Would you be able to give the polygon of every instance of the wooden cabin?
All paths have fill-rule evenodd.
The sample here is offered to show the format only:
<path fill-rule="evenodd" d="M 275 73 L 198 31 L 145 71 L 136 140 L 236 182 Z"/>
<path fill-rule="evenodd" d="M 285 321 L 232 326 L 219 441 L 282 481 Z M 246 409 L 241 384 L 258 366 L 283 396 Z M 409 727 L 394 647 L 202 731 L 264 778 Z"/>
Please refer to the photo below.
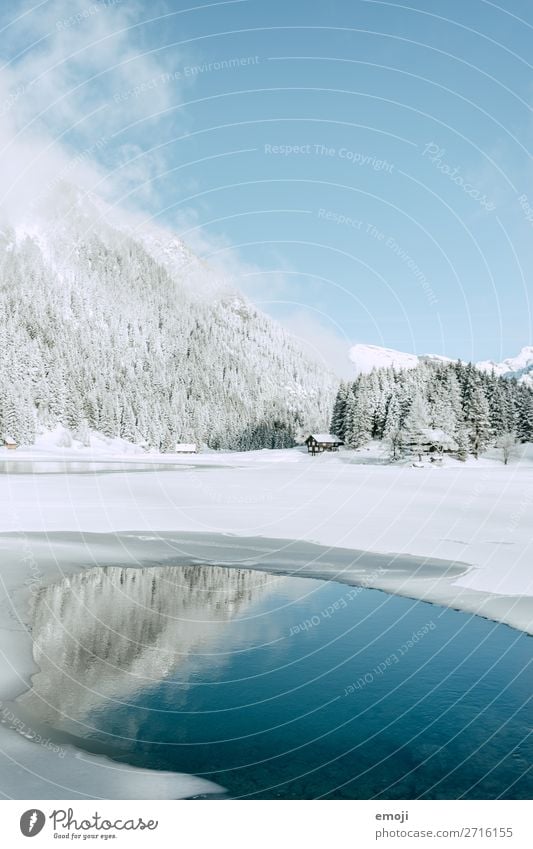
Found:
<path fill-rule="evenodd" d="M 309 435 L 305 442 L 308 448 L 308 452 L 313 455 L 327 451 L 337 451 L 340 446 L 344 444 L 342 440 L 337 436 L 333 434 L 323 433 Z"/>
<path fill-rule="evenodd" d="M 6 448 L 11 450 L 15 450 L 17 448 L 17 444 L 15 440 L 10 436 L 6 434 L 3 438 L 3 443 Z"/>
<path fill-rule="evenodd" d="M 444 454 L 455 453 L 458 449 L 458 444 L 450 435 L 441 429 L 435 428 L 422 428 L 419 433 L 407 440 L 404 444 L 405 449 L 418 456 L 420 461 L 423 456 L 428 456 L 431 462 L 441 461 Z"/>
<path fill-rule="evenodd" d="M 189 454 L 198 453 L 198 451 L 196 443 L 180 443 L 175 446 L 175 453 L 185 454 Z"/>

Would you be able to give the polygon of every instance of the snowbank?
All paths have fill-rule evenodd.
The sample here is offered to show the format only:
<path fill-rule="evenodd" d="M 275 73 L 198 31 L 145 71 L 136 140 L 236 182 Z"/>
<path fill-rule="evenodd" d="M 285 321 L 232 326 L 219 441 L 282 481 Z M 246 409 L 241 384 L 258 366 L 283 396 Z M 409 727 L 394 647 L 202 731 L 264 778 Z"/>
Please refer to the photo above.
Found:
<path fill-rule="evenodd" d="M 163 454 L 153 458 L 156 468 L 134 458 L 114 466 L 110 475 L 105 467 L 90 474 L 7 474 L 0 498 L 0 532 L 51 532 L 114 533 L 133 530 L 150 535 L 168 531 L 229 534 L 311 542 L 332 547 L 379 553 L 391 552 L 469 564 L 470 570 L 456 579 L 453 586 L 487 593 L 533 596 L 533 577 L 529 565 L 533 495 L 533 446 L 527 446 L 521 458 L 505 467 L 496 455 L 463 463 L 446 459 L 444 467 L 399 465 L 378 465 L 384 458 L 365 450 L 312 457 L 303 450 L 193 455 L 176 459 Z M 6 455 L 0 469 L 17 469 L 18 461 Z M 36 471 L 40 466 L 38 458 L 32 455 Z"/>

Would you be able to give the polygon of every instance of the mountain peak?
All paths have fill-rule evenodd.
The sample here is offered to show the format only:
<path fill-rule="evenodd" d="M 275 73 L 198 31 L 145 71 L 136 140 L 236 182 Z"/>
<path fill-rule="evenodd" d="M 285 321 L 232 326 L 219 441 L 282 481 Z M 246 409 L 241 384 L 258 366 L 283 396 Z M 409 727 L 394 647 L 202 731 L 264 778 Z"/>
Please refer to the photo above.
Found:
<path fill-rule="evenodd" d="M 356 374 L 362 374 L 369 373 L 375 368 L 413 369 L 422 362 L 432 361 L 453 362 L 451 358 L 433 354 L 418 355 L 402 352 L 392 349 L 373 345 L 357 344 L 350 349 L 349 358 L 354 363 Z M 477 362 L 476 367 L 482 371 L 487 372 L 494 371 L 497 376 L 516 377 L 519 381 L 533 385 L 533 346 L 524 346 L 516 357 L 511 357 L 500 362 L 489 360 Z"/>
<path fill-rule="evenodd" d="M 373 345 L 357 344 L 349 350 L 349 358 L 354 363 L 357 374 L 363 374 L 371 372 L 375 368 L 387 368 L 392 367 L 398 369 L 409 369 L 416 368 L 419 362 L 419 358 L 415 355 L 401 352 L 389 348 Z"/>
<path fill-rule="evenodd" d="M 533 346 L 524 346 L 516 357 L 508 358 L 499 363 L 491 360 L 478 362 L 477 367 L 483 371 L 488 372 L 493 372 L 498 376 L 504 376 L 510 378 L 515 378 L 521 383 L 525 383 L 533 388 Z"/>

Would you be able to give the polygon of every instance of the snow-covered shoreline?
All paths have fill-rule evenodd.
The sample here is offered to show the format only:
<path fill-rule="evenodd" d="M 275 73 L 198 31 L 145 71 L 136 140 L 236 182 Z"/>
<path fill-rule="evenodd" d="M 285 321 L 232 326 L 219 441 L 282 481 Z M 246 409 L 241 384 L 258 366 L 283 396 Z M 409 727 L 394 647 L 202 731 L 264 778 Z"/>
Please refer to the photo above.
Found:
<path fill-rule="evenodd" d="M 533 453 L 528 445 L 521 458 L 505 466 L 495 457 L 437 468 L 379 464 L 379 457 L 361 451 L 311 457 L 299 450 L 221 454 L 128 456 L 102 452 L 23 450 L 1 452 L 0 525 L 1 600 L 0 610 L 3 650 L 0 660 L 0 701 L 9 703 L 26 689 L 35 669 L 28 623 L 30 594 L 46 584 L 92 566 L 113 565 L 139 566 L 202 563 L 237 566 L 339 581 L 448 606 L 495 620 L 533 635 L 533 580 L 530 563 L 533 498 Z M 0 724 L 0 746 L 5 755 L 0 789 L 8 795 L 29 797 L 172 798 L 213 791 L 213 785 L 185 776 L 136 770 L 66 747 L 64 759 Z"/>
<path fill-rule="evenodd" d="M 504 466 L 495 454 L 463 463 L 447 459 L 444 468 L 381 464 L 375 451 L 343 452 L 314 458 L 297 449 L 290 450 L 178 455 L 118 455 L 114 453 L 34 448 L 16 452 L 1 451 L 0 462 L 6 484 L 0 497 L 0 540 L 15 532 L 26 546 L 32 533 L 59 534 L 130 534 L 164 540 L 170 534 L 221 535 L 316 545 L 322 548 L 398 558 L 409 556 L 441 561 L 443 566 L 460 564 L 460 572 L 444 578 L 438 587 L 423 579 L 419 567 L 379 586 L 377 576 L 367 585 L 472 611 L 472 592 L 514 598 L 521 614 L 510 613 L 502 620 L 529 632 L 532 626 L 522 612 L 533 597 L 533 577 L 529 568 L 533 506 L 533 446 L 524 446 L 521 457 Z M 233 558 L 239 560 L 237 539 Z M 99 553 L 93 562 L 103 564 Z M 122 555 L 129 558 L 127 546 Z"/>

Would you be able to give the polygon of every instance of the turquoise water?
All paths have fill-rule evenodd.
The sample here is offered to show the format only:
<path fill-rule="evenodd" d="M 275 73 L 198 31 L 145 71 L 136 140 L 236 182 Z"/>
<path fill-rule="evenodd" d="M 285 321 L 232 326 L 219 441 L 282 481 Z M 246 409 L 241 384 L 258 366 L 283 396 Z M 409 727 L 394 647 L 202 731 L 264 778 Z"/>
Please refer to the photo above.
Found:
<path fill-rule="evenodd" d="M 88 750 L 104 752 L 131 765 L 203 775 L 221 785 L 231 797 L 308 799 L 531 798 L 532 789 L 532 639 L 506 626 L 437 606 L 335 583 L 218 567 L 194 566 L 179 569 L 93 569 L 65 590 L 44 591 L 36 610 L 34 632 L 41 649 L 41 670 L 25 703 L 30 711 L 47 702 L 47 722 Z M 51 611 L 61 608 L 61 626 Z"/>

